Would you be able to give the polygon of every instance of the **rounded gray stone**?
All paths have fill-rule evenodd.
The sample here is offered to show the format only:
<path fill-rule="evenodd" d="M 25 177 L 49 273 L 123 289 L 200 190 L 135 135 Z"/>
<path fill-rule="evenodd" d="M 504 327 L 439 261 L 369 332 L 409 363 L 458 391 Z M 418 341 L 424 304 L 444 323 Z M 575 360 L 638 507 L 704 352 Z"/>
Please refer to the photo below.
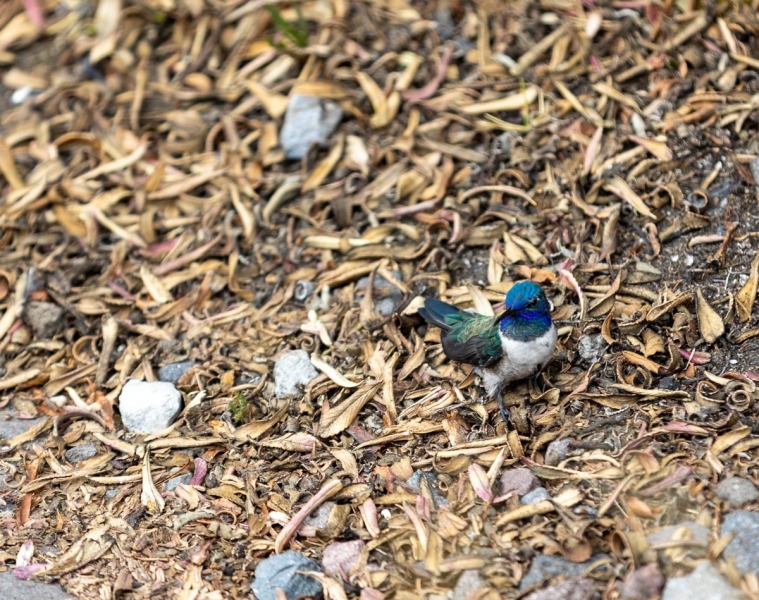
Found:
<path fill-rule="evenodd" d="M 93 443 L 86 443 L 67 449 L 64 455 L 67 460 L 72 463 L 78 463 L 89 459 L 97 455 L 97 446 Z"/>
<path fill-rule="evenodd" d="M 255 570 L 253 582 L 250 587 L 257 600 L 277 600 L 277 588 L 281 589 L 288 600 L 294 600 L 303 596 L 310 596 L 316 598 L 321 598 L 323 593 L 321 583 L 313 578 L 296 573 L 300 571 L 322 571 L 321 566 L 315 561 L 295 551 L 287 551 L 281 554 L 274 555 L 260 562 Z"/>
<path fill-rule="evenodd" d="M 513 492 L 516 496 L 523 496 L 540 485 L 538 478 L 528 468 L 522 467 L 507 470 L 501 475 L 500 482 L 500 488 L 498 493 L 502 496 Z"/>
<path fill-rule="evenodd" d="M 22 580 L 17 578 L 10 569 L 0 574 L 0 597 L 3 600 L 74 600 L 59 584 L 53 584 L 30 580 Z"/>
<path fill-rule="evenodd" d="M 308 151 L 312 145 L 326 146 L 331 135 L 342 119 L 343 110 L 337 103 L 320 97 L 301 94 L 294 94 L 289 100 L 283 125 L 280 131 L 280 143 L 288 159 L 301 159 Z"/>
<path fill-rule="evenodd" d="M 180 378 L 196 364 L 196 362 L 192 360 L 185 360 L 166 364 L 161 367 L 158 372 L 158 379 L 163 382 L 168 382 L 174 384 L 176 384 Z"/>
<path fill-rule="evenodd" d="M 672 577 L 667 581 L 662 596 L 662 600 L 747 600 L 745 596 L 728 582 L 710 562 L 704 561 L 699 563 L 690 574 L 682 577 Z"/>
<path fill-rule="evenodd" d="M 737 507 L 755 501 L 759 496 L 759 492 L 754 484 L 749 480 L 739 477 L 729 477 L 720 482 L 716 488 L 716 495 L 721 499 Z"/>
<path fill-rule="evenodd" d="M 119 394 L 119 409 L 123 423 L 127 430 L 134 433 L 153 433 L 163 430 L 172 424 L 179 414 L 182 408 L 182 398 L 180 393 L 173 384 L 166 382 L 147 382 L 136 380 L 128 380 Z"/>
<path fill-rule="evenodd" d="M 736 567 L 743 573 L 753 573 L 759 576 L 759 513 L 742 510 L 737 510 L 727 514 L 724 518 L 720 533 L 723 537 L 730 534 L 735 534 L 725 549 L 724 556 L 735 560 Z"/>
<path fill-rule="evenodd" d="M 579 340 L 577 348 L 581 358 L 588 363 L 594 363 L 601 359 L 607 346 L 606 342 L 601 334 L 587 334 L 582 336 Z"/>
<path fill-rule="evenodd" d="M 62 318 L 64 310 L 56 304 L 42 301 L 35 301 L 29 303 L 26 307 L 24 313 L 24 320 L 32 329 L 36 337 L 43 339 L 48 339 L 53 337 L 60 329 L 63 323 Z"/>
<path fill-rule="evenodd" d="M 543 501 L 552 499 L 549 493 L 544 487 L 537 487 L 531 491 L 521 497 L 520 502 L 524 505 L 531 505 L 538 504 Z"/>
<path fill-rule="evenodd" d="M 287 397 L 297 395 L 302 392 L 302 387 L 306 385 L 311 381 L 318 376 L 318 372 L 311 363 L 308 353 L 303 350 L 296 350 L 286 353 L 276 361 L 274 367 L 275 395 L 278 397 Z"/>

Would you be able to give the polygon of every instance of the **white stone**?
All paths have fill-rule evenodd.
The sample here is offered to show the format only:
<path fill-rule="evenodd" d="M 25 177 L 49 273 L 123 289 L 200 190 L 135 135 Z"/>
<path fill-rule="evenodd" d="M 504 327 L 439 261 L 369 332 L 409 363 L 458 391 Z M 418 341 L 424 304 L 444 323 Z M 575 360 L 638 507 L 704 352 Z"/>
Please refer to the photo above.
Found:
<path fill-rule="evenodd" d="M 341 107 L 333 101 L 314 96 L 295 94 L 290 97 L 283 124 L 280 134 L 280 143 L 288 159 L 299 159 L 306 155 L 310 147 L 314 144 L 324 146 L 328 144 L 329 138 L 342 119 L 343 111 Z"/>
<path fill-rule="evenodd" d="M 666 585 L 661 600 L 745 600 L 746 596 L 741 592 L 730 585 L 728 581 L 708 562 L 700 562 L 690 574 L 682 577 L 671 577 Z"/>
<path fill-rule="evenodd" d="M 318 376 L 318 372 L 311 363 L 308 353 L 303 350 L 296 350 L 287 353 L 277 360 L 274 367 L 275 393 L 276 397 L 285 397 L 297 395 L 301 392 L 303 386 L 307 385 L 313 379 Z"/>
<path fill-rule="evenodd" d="M 182 398 L 180 393 L 172 383 L 164 382 L 147 382 L 136 380 L 128 380 L 124 386 L 119 396 L 119 408 L 124 425 L 128 431 L 135 433 L 153 433 L 163 430 L 172 424 L 179 414 L 182 408 Z"/>

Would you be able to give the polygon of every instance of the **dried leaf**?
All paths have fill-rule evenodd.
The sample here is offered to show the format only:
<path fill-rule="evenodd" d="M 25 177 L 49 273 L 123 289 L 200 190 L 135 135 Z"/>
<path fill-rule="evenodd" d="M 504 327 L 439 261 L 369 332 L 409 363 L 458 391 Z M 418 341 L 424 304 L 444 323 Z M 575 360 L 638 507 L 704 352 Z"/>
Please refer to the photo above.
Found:
<path fill-rule="evenodd" d="M 700 289 L 696 291 L 697 303 L 697 310 L 699 330 L 702 336 L 706 342 L 711 344 L 724 333 L 725 329 L 723 321 L 719 315 L 708 303 L 704 298 Z"/>
<path fill-rule="evenodd" d="M 380 383 L 366 383 L 350 396 L 336 405 L 330 407 L 323 411 L 318 428 L 318 434 L 320 438 L 325 438 L 334 436 L 348 428 L 366 403 L 373 398 L 380 388 Z"/>

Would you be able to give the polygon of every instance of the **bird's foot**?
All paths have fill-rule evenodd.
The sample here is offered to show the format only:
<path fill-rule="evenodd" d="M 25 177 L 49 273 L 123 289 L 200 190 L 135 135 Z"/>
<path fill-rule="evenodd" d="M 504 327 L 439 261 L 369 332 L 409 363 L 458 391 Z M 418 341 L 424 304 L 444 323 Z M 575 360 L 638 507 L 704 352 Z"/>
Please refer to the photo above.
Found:
<path fill-rule="evenodd" d="M 504 400 L 503 394 L 499 391 L 497 398 L 498 405 L 500 414 L 504 422 L 508 425 L 511 412 L 506 406 Z"/>

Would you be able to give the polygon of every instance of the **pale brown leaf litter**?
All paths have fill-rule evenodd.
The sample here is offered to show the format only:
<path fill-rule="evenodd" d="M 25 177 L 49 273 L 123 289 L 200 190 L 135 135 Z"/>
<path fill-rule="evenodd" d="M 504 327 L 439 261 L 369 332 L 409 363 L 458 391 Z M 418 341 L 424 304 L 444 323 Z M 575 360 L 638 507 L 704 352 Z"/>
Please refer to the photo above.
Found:
<path fill-rule="evenodd" d="M 728 507 L 714 492 L 728 475 L 756 480 L 759 324 L 754 307 L 759 269 L 757 158 L 759 151 L 759 2 L 520 1 L 500 3 L 317 0 L 294 5 L 277 2 L 275 14 L 308 39 L 304 48 L 260 1 L 146 0 L 39 0 L 45 23 L 41 31 L 19 2 L 0 5 L 0 70 L 3 80 L 0 150 L 0 401 L 5 419 L 40 418 L 28 432 L 4 441 L 0 463 L 5 479 L 0 554 L 7 568 L 38 563 L 34 577 L 58 580 L 75 597 L 246 598 L 256 564 L 279 550 L 294 549 L 320 562 L 328 543 L 361 539 L 367 544 L 344 576 L 319 575 L 328 596 L 413 598 L 450 591 L 465 571 L 483 596 L 517 598 L 530 591 L 519 587 L 537 556 L 559 556 L 575 564 L 598 558 L 584 573 L 607 598 L 619 597 L 634 574 L 683 575 L 706 556 L 735 587 L 758 598 L 757 574 L 736 568 L 719 528 Z M 484 406 L 474 374 L 443 357 L 436 336 L 415 315 L 424 295 L 487 311 L 519 277 L 542 282 L 556 308 L 560 345 L 543 378 L 506 391 L 513 421 L 502 424 L 494 401 Z M 188 358 L 196 363 L 177 383 L 186 403 L 178 422 L 159 435 L 126 434 L 115 403 L 127 378 L 154 379 L 159 366 Z M 287 160 L 278 138 L 285 112 L 294 94 L 318 96 L 344 111 L 325 148 L 313 147 L 302 160 Z M 306 349 L 319 374 L 301 395 L 286 400 L 274 396 L 273 361 L 292 349 Z M 531 505 L 500 491 L 500 479 L 516 467 L 528 467 L 548 494 Z M 655 544 L 647 534 L 688 520 L 710 531 L 705 544 L 680 534 Z M 87 442 L 97 454 L 74 464 L 63 453 Z M 194 478 L 166 492 L 165 482 L 185 472 Z M 18 559 L 31 540 L 36 554 Z"/>

